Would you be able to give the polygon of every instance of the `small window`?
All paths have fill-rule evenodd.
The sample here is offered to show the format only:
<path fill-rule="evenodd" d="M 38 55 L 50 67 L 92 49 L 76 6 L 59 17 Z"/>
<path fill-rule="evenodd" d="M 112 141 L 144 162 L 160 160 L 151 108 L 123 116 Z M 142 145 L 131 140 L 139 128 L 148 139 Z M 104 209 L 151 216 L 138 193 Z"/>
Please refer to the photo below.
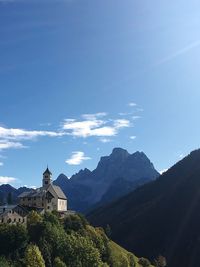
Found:
<path fill-rule="evenodd" d="M 16 222 L 16 218 L 14 218 L 14 222 Z"/>
<path fill-rule="evenodd" d="M 45 181 L 45 184 L 48 184 L 48 181 Z"/>
<path fill-rule="evenodd" d="M 49 209 L 50 209 L 50 206 L 46 207 Z"/>
<path fill-rule="evenodd" d="M 21 221 L 20 217 L 18 221 L 21 222 Z"/>

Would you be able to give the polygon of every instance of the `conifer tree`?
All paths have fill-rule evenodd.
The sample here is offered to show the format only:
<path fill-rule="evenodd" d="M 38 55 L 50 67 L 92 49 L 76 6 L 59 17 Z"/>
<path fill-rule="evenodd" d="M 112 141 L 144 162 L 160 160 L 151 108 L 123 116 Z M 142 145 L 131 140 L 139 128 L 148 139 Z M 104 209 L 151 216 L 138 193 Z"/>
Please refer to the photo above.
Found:
<path fill-rule="evenodd" d="M 27 247 L 27 248 L 25 252 L 25 259 L 26 267 L 45 267 L 45 263 L 41 253 L 38 247 L 38 246 L 31 244 Z"/>

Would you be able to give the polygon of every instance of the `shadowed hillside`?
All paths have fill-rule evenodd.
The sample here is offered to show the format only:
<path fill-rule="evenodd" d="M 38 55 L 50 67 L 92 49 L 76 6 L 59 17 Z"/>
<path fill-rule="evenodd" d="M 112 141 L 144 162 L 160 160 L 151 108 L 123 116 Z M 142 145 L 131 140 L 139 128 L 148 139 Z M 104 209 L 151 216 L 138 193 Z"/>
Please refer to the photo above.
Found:
<path fill-rule="evenodd" d="M 95 210 L 88 215 L 89 220 L 95 225 L 99 225 L 104 226 L 110 224 L 112 231 L 112 238 L 123 246 L 139 255 L 143 255 L 147 257 L 154 258 L 160 254 L 167 258 L 168 266 L 173 267 L 181 266 L 182 267 L 187 267 L 189 266 L 196 267 L 200 266 L 200 207 L 200 150 L 196 150 L 175 165 L 155 181 L 141 187 L 113 203 Z"/>

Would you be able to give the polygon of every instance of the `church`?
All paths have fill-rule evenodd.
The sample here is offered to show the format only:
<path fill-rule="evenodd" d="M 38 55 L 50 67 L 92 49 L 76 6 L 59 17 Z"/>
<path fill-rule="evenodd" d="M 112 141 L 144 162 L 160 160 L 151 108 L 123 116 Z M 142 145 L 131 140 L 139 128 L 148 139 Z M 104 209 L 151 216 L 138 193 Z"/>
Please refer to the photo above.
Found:
<path fill-rule="evenodd" d="M 33 190 L 29 192 L 23 192 L 23 193 L 19 195 L 19 202 L 20 206 L 25 207 L 29 209 L 33 209 L 45 211 L 55 211 L 63 213 L 63 212 L 67 212 L 67 199 L 61 188 L 59 186 L 53 185 L 52 180 L 52 174 L 48 168 L 43 172 L 42 187 L 39 188 L 35 190 Z"/>

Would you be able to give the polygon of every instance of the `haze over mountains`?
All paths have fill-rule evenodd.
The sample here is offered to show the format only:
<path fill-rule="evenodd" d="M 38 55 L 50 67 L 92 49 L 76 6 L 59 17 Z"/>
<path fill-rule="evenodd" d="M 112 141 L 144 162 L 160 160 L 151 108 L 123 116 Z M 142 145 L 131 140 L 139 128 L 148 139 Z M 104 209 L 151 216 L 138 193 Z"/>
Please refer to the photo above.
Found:
<path fill-rule="evenodd" d="M 155 169 L 153 165 L 143 152 L 137 152 L 130 154 L 125 150 L 121 148 L 115 148 L 109 156 L 105 156 L 101 158 L 96 169 L 92 171 L 85 169 L 74 175 L 69 180 L 65 175 L 61 174 L 53 183 L 60 186 L 68 197 L 70 207 L 75 210 L 81 211 L 83 212 L 95 205 L 102 205 L 103 203 L 107 203 L 133 190 L 140 185 L 155 179 L 160 175 Z"/>
<path fill-rule="evenodd" d="M 108 205 L 95 210 L 88 216 L 89 220 L 95 225 L 102 226 L 109 224 L 112 230 L 112 238 L 127 249 L 134 252 L 138 255 L 143 255 L 152 259 L 161 254 L 167 258 L 168 266 L 173 267 L 181 266 L 182 267 L 199 267 L 200 265 L 200 168 L 200 150 L 196 150 L 175 165 L 156 180 L 139 188 L 127 195 Z"/>

